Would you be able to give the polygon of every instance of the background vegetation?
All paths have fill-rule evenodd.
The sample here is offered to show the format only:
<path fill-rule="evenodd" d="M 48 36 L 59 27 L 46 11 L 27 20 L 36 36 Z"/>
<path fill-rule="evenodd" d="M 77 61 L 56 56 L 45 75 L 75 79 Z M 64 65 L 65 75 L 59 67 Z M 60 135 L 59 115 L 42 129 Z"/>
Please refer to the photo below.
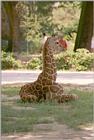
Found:
<path fill-rule="evenodd" d="M 75 52 L 71 52 L 67 51 L 68 52 L 62 52 L 58 54 L 55 55 L 56 64 L 57 66 L 57 70 L 67 70 L 78 71 L 82 71 L 93 70 L 94 66 L 94 54 L 89 52 L 88 50 L 84 49 L 79 49 Z M 30 56 L 31 60 L 27 60 L 26 62 L 18 60 L 19 59 L 15 59 L 15 56 L 11 53 L 6 53 L 2 51 L 2 57 L 1 61 L 2 65 L 1 66 L 3 70 L 6 69 L 29 69 L 33 70 L 40 69 L 41 71 L 42 67 L 42 56 L 40 55 L 34 56 L 31 58 Z"/>
<path fill-rule="evenodd" d="M 28 53 L 32 53 L 39 52 L 38 50 L 41 45 L 42 34 L 44 31 L 47 35 L 51 35 L 54 33 L 58 34 L 63 35 L 66 40 L 68 40 L 69 46 L 72 47 L 73 47 L 75 38 L 76 37 L 77 29 L 79 21 L 81 9 L 81 3 L 79 2 L 58 2 L 52 1 L 54 2 L 49 1 L 45 2 L 32 1 L 28 2 L 2 2 L 2 49 L 6 51 L 15 52 L 24 52 L 28 51 Z"/>
<path fill-rule="evenodd" d="M 91 53 L 91 42 L 93 34 L 93 2 L 78 2 L 70 1 L 72 2 L 64 1 L 57 2 L 55 1 L 44 1 L 46 2 L 40 1 L 27 1 L 23 2 L 17 1 L 3 1 L 1 6 L 2 16 L 1 24 L 2 26 L 2 37 L 1 35 L 2 49 L 3 53 L 2 54 L 2 69 L 15 69 L 19 68 L 36 69 L 41 69 L 42 67 L 41 57 L 37 57 L 33 58 L 32 56 L 37 54 L 40 55 L 41 51 L 41 42 L 43 38 L 42 34 L 43 34 L 44 31 L 47 35 L 50 35 L 55 34 L 63 36 L 63 38 L 67 41 L 68 47 L 67 52 L 59 52 L 58 56 L 56 58 L 57 64 L 57 68 L 61 70 L 71 70 L 69 69 L 78 70 L 91 70 L 93 67 L 93 61 L 94 55 L 89 53 L 90 51 Z M 75 54 L 74 50 L 75 51 L 80 48 L 82 48 L 82 50 L 78 50 Z M 10 52 L 8 53 L 9 54 L 3 52 Z M 83 50 L 83 48 L 87 49 Z M 25 64 L 23 67 L 23 63 Z"/>

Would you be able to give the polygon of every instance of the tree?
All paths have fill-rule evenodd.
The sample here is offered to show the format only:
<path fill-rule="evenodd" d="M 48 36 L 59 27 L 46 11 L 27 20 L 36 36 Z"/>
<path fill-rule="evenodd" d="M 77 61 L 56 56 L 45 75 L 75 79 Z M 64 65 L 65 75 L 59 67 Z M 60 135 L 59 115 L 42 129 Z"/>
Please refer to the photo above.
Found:
<path fill-rule="evenodd" d="M 22 19 L 21 22 L 21 28 L 23 32 L 24 37 L 29 39 L 32 40 L 36 39 L 34 38 L 39 38 L 39 37 L 43 32 L 50 33 L 48 32 L 52 33 L 53 32 L 52 23 L 52 7 L 54 2 L 44 2 L 40 1 L 42 2 L 34 1 L 29 1 L 27 2 L 19 3 L 19 11 L 21 11 L 20 13 L 25 10 L 25 14 L 21 14 L 20 20 L 21 19 Z"/>
<path fill-rule="evenodd" d="M 93 2 L 89 1 L 91 2 L 87 1 L 84 1 L 86 2 L 82 2 L 82 9 L 79 23 L 77 36 L 76 39 L 75 44 L 74 51 L 76 51 L 76 49 L 81 48 L 85 48 L 89 50 L 90 52 L 91 50 L 91 41 L 93 34 Z"/>
<path fill-rule="evenodd" d="M 2 10 L 2 18 L 4 17 L 3 14 L 5 12 L 6 14 L 5 18 L 6 22 L 6 26 L 4 26 L 4 20 L 2 20 L 2 28 L 0 28 L 5 30 L 2 30 L 2 40 L 8 40 L 8 51 L 22 51 L 26 50 L 28 42 L 30 42 L 29 48 L 37 47 L 37 49 L 40 45 L 42 33 L 44 32 L 49 35 L 55 33 L 59 34 L 58 33 L 62 34 L 68 39 L 73 38 L 77 31 L 78 22 L 80 13 L 79 2 L 65 2 L 47 1 L 43 2 L 37 1 L 8 1 L 10 2 L 4 1 L 2 4 L 4 8 L 4 12 Z M 4 45 L 2 45 L 3 47 L 4 49 Z M 30 44 L 34 43 L 33 44 L 33 45 Z"/>
<path fill-rule="evenodd" d="M 3 7 L 6 14 L 6 17 L 4 18 L 8 19 L 7 22 L 8 24 L 6 28 L 8 27 L 8 33 L 6 37 L 5 35 L 6 29 L 2 31 L 2 39 L 8 40 L 8 46 L 7 51 L 14 52 L 16 52 L 20 50 L 21 46 L 21 37 L 23 37 L 23 40 L 30 41 L 35 40 L 35 42 L 38 37 L 38 40 L 41 34 L 42 36 L 42 32 L 48 31 L 49 32 L 53 32 L 53 30 L 51 20 L 52 6 L 54 2 L 38 2 L 34 1 L 30 2 L 22 2 L 12 1 L 14 2 L 8 1 L 10 2 L 2 2 L 2 7 Z M 2 20 L 2 22 L 2 30 L 4 25 L 3 22 Z M 3 14 L 3 11 L 2 12 Z"/>
<path fill-rule="evenodd" d="M 9 30 L 8 41 L 8 46 L 7 51 L 13 52 L 11 51 L 16 52 L 18 52 L 19 48 L 21 47 L 20 42 L 20 31 L 19 24 L 20 26 L 18 16 L 16 10 L 15 5 L 16 7 L 17 2 L 16 1 L 14 2 L 9 1 L 11 2 L 3 2 L 2 4 L 5 10 L 8 21 Z"/>

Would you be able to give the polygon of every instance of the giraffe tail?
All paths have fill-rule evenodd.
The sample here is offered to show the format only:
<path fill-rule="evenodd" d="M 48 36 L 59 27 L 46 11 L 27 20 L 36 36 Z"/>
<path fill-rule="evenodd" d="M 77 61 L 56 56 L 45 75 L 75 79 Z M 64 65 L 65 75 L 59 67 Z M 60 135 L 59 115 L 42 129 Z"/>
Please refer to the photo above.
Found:
<path fill-rule="evenodd" d="M 77 100 L 78 98 L 78 96 L 74 94 L 61 94 L 58 99 L 58 103 L 62 103 L 74 100 Z"/>

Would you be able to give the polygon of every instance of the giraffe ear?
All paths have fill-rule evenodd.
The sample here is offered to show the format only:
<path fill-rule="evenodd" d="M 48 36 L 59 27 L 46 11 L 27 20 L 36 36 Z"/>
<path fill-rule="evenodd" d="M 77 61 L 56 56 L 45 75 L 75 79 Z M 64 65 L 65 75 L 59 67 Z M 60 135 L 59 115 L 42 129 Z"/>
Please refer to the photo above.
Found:
<path fill-rule="evenodd" d="M 47 37 L 47 40 L 51 39 L 49 38 L 51 37 Z"/>
<path fill-rule="evenodd" d="M 50 37 L 47 38 L 48 44 L 50 41 Z"/>

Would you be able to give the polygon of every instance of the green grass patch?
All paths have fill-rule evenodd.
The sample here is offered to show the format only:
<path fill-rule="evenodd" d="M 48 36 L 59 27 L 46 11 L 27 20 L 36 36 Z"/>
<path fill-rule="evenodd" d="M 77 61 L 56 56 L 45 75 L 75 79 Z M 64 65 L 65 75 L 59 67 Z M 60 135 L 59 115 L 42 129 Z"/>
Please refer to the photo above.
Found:
<path fill-rule="evenodd" d="M 73 128 L 79 128 L 80 125 L 84 125 L 89 124 L 93 122 L 93 93 L 88 91 L 82 91 L 75 89 L 70 89 L 70 93 L 74 93 L 78 95 L 79 97 L 80 98 L 76 101 L 72 101 L 68 103 L 60 104 L 54 102 L 32 103 L 22 103 L 20 99 L 15 99 L 11 101 L 9 99 L 10 97 L 14 97 L 18 95 L 19 88 L 15 87 L 3 87 L 2 90 L 2 95 L 7 95 L 7 99 L 6 97 L 3 101 L 2 99 L 2 110 L 1 108 L 2 116 L 2 133 L 6 133 L 23 132 L 29 132 L 33 131 L 33 129 L 34 125 L 39 124 L 46 124 L 50 123 L 57 122 L 61 124 L 65 124 L 64 123 Z"/>
<path fill-rule="evenodd" d="M 20 89 L 20 87 L 11 87 L 5 86 L 7 87 L 3 87 L 1 90 L 2 94 L 5 95 L 10 96 L 8 97 L 13 96 L 14 96 L 18 94 Z"/>

